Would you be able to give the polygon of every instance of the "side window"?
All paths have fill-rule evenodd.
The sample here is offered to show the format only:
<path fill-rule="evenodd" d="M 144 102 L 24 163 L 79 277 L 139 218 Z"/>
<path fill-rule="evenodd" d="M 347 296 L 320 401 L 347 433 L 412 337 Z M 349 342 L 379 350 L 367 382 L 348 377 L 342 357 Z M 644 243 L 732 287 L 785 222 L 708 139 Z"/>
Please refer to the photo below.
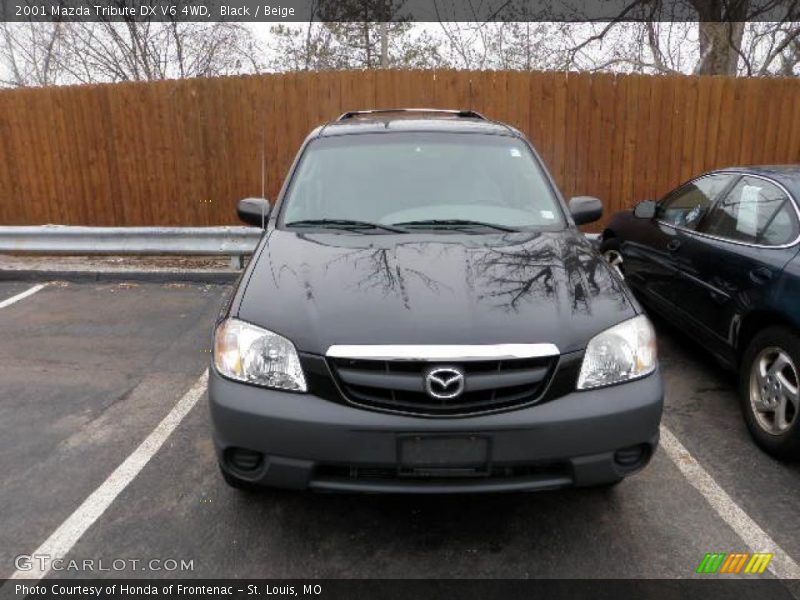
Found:
<path fill-rule="evenodd" d="M 701 229 L 705 233 L 736 241 L 769 245 L 781 245 L 792 241 L 798 237 L 798 221 L 791 199 L 777 186 L 763 179 L 744 176 L 733 188 L 710 212 Z"/>
<path fill-rule="evenodd" d="M 714 174 L 701 177 L 683 186 L 660 202 L 658 212 L 659 219 L 673 225 L 690 229 L 695 229 L 716 197 L 731 181 L 733 176 L 729 174 Z"/>

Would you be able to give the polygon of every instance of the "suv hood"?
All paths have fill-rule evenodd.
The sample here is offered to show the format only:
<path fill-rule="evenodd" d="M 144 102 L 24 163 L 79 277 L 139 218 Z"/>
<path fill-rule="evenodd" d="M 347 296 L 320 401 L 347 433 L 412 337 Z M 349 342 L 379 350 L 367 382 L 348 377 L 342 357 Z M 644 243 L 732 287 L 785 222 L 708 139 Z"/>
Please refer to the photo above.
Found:
<path fill-rule="evenodd" d="M 562 353 L 583 349 L 593 335 L 638 313 L 623 283 L 579 231 L 571 230 L 556 232 L 518 232 L 493 235 L 412 233 L 395 235 L 332 233 L 302 233 L 272 229 L 258 258 L 235 316 L 280 334 L 293 341 L 299 351 L 323 355 L 332 344 L 459 344 L 554 343 Z"/>

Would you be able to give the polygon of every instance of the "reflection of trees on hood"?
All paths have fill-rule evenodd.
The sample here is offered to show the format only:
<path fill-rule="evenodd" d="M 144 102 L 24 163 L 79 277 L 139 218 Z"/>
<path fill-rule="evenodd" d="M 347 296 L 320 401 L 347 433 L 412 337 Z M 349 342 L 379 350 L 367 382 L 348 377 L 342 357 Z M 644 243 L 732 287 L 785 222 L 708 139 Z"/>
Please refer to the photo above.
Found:
<path fill-rule="evenodd" d="M 478 295 L 479 299 L 500 300 L 499 306 L 508 310 L 516 311 L 523 300 L 532 297 L 556 297 L 556 286 L 564 284 L 571 299 L 571 311 L 591 314 L 589 298 L 613 291 L 622 309 L 625 305 L 626 297 L 619 283 L 611 274 L 600 258 L 579 238 L 571 236 L 555 238 L 536 234 L 517 243 L 501 247 L 489 248 L 474 261 L 476 275 L 489 291 Z"/>
<path fill-rule="evenodd" d="M 438 272 L 432 268 L 438 260 L 459 270 L 458 262 L 443 260 L 454 251 L 463 262 L 466 289 L 477 302 L 486 302 L 506 311 L 518 311 L 526 300 L 548 298 L 568 306 L 573 313 L 591 314 L 591 298 L 602 296 L 617 303 L 621 311 L 626 307 L 627 297 L 621 283 L 600 256 L 578 235 L 550 235 L 538 233 L 519 233 L 493 238 L 495 245 L 487 246 L 481 242 L 465 245 L 463 238 L 456 243 L 440 243 L 434 252 L 432 244 L 413 242 L 394 244 L 347 247 L 333 245 L 310 236 L 303 236 L 307 242 L 340 249 L 335 257 L 325 263 L 324 271 L 331 270 L 341 278 L 343 271 L 336 266 L 348 265 L 345 272 L 356 275 L 356 280 L 342 279 L 341 283 L 364 292 L 376 291 L 385 297 L 399 297 L 404 308 L 411 310 L 411 294 L 421 285 L 432 293 L 453 292 L 451 287 L 433 277 Z M 282 277 L 292 277 L 302 284 L 307 300 L 315 300 L 311 283 L 316 278 L 305 274 L 318 267 L 303 261 L 296 271 L 287 265 L 281 265 L 273 275 L 276 286 Z M 413 259 L 400 253 L 414 253 Z"/>
<path fill-rule="evenodd" d="M 491 291 L 478 294 L 478 300 L 499 299 L 502 307 L 516 311 L 520 301 L 529 296 L 552 296 L 554 292 L 553 266 L 557 261 L 552 245 L 545 242 L 545 238 L 537 235 L 513 245 L 487 249 L 473 261 L 476 277 L 485 279 L 486 288 Z"/>
<path fill-rule="evenodd" d="M 377 289 L 385 296 L 400 295 L 404 308 L 411 309 L 408 289 L 414 280 L 421 283 L 432 292 L 439 292 L 443 284 L 417 269 L 402 266 L 397 257 L 398 250 L 402 248 L 420 253 L 419 249 L 409 245 L 400 244 L 384 248 L 369 248 L 356 250 L 340 256 L 331 263 L 341 260 L 353 263 L 356 272 L 364 271 L 366 275 L 356 283 L 357 287 L 363 289 Z M 367 268 L 362 268 L 365 263 Z"/>
<path fill-rule="evenodd" d="M 624 308 L 627 302 L 627 297 L 619 282 L 611 273 L 609 268 L 604 262 L 587 244 L 575 237 L 568 237 L 558 242 L 562 247 L 561 254 L 567 278 L 567 282 L 572 298 L 572 307 L 573 313 L 580 312 L 591 315 L 591 307 L 588 296 L 597 297 L 601 292 L 616 299 L 620 309 Z"/>
<path fill-rule="evenodd" d="M 281 279 L 285 276 L 289 277 L 300 283 L 303 289 L 304 296 L 307 301 L 315 301 L 314 289 L 311 285 L 309 277 L 305 276 L 298 276 L 298 272 L 288 265 L 284 264 L 279 267 L 277 272 L 272 261 L 268 261 L 271 276 L 276 287 L 279 288 L 281 284 Z M 302 263 L 300 266 L 301 273 L 305 274 L 313 268 L 307 263 Z"/>
<path fill-rule="evenodd" d="M 600 288 L 597 282 L 596 264 L 597 260 L 590 252 L 586 251 L 569 239 L 563 242 L 562 253 L 567 280 L 567 284 L 572 300 L 571 306 L 573 313 L 580 312 L 590 315 L 591 311 L 587 294 L 595 296 L 599 293 Z"/>
<path fill-rule="evenodd" d="M 364 290 L 378 289 L 385 297 L 399 295 L 405 308 L 410 310 L 410 298 L 408 288 L 412 280 L 421 281 L 428 289 L 439 292 L 441 284 L 421 271 L 401 266 L 396 256 L 397 247 L 367 248 L 348 251 L 329 261 L 324 267 L 326 271 L 336 263 L 342 261 L 352 264 L 354 272 L 366 274 L 354 286 Z M 299 272 L 284 263 L 276 271 L 270 260 L 271 274 L 276 287 L 280 287 L 281 279 L 285 276 L 291 277 L 302 286 L 306 300 L 313 301 L 315 297 L 310 277 L 305 274 L 314 268 L 308 263 L 301 263 Z"/>

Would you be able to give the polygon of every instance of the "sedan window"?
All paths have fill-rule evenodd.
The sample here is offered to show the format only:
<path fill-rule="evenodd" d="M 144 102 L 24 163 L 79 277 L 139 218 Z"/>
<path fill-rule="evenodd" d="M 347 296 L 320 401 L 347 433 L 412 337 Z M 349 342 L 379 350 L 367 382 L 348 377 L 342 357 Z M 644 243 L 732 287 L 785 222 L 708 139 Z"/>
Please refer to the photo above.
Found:
<path fill-rule="evenodd" d="M 683 186 L 660 202 L 658 210 L 658 218 L 672 225 L 690 229 L 695 229 L 719 193 L 723 191 L 731 181 L 733 176 L 729 174 L 713 174 L 701 177 Z"/>
<path fill-rule="evenodd" d="M 798 220 L 792 201 L 779 187 L 768 181 L 760 178 L 745 176 L 734 187 L 710 212 L 701 229 L 704 233 L 736 241 L 769 245 L 782 245 L 792 241 L 798 237 Z"/>

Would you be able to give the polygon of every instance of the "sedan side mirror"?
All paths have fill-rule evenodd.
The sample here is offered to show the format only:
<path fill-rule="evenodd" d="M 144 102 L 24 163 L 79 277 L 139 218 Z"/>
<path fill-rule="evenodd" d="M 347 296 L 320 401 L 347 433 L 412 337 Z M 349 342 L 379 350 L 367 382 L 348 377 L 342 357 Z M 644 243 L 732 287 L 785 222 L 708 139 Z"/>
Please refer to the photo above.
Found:
<path fill-rule="evenodd" d="M 264 198 L 246 198 L 239 201 L 237 205 L 237 213 L 240 220 L 250 225 L 263 228 L 266 226 L 266 222 L 271 210 L 271 204 Z"/>
<path fill-rule="evenodd" d="M 602 217 L 603 211 L 602 203 L 598 198 L 587 196 L 578 196 L 570 199 L 569 204 L 569 210 L 576 225 L 584 224 L 596 221 Z"/>
<path fill-rule="evenodd" d="M 652 200 L 644 200 L 635 205 L 633 211 L 634 217 L 645 219 L 651 219 L 655 217 L 656 213 L 657 203 Z"/>

